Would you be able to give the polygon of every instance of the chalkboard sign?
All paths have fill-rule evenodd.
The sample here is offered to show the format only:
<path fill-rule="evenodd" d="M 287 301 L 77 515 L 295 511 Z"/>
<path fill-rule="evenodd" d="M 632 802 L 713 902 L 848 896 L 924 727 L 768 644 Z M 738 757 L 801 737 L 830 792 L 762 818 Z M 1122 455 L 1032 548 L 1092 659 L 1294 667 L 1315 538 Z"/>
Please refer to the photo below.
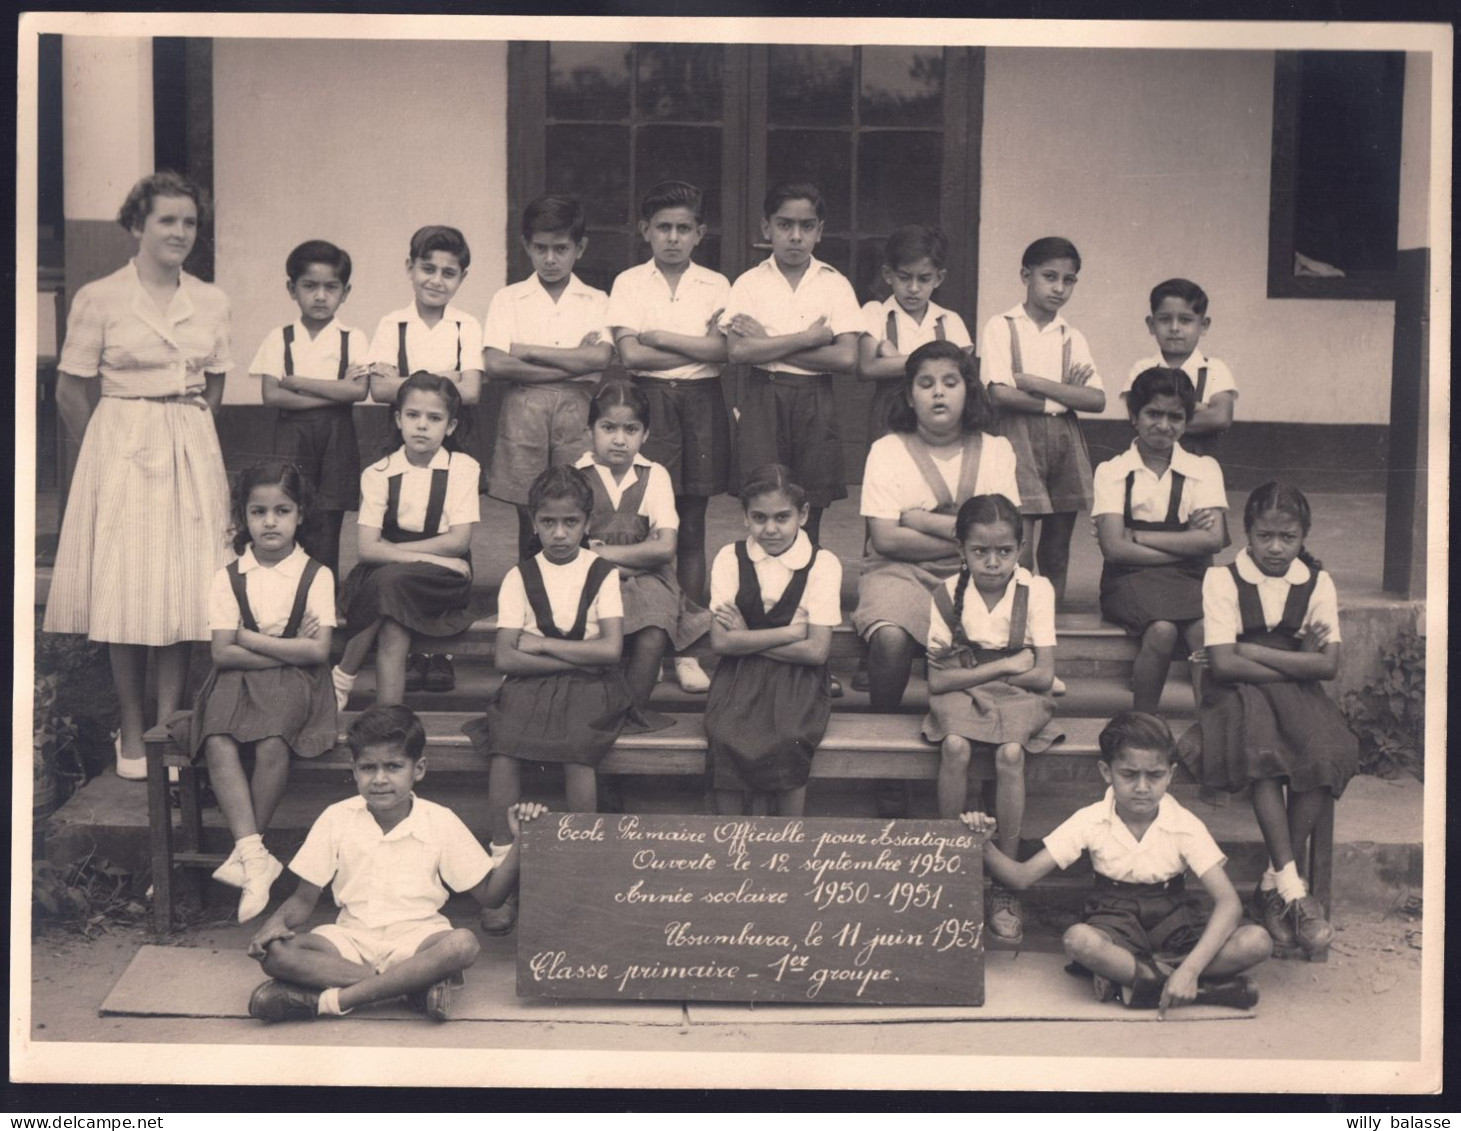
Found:
<path fill-rule="evenodd" d="M 518 951 L 518 995 L 575 998 L 981 1005 L 984 997 L 982 838 L 957 822 L 575 814 L 555 813 L 524 825 Z"/>

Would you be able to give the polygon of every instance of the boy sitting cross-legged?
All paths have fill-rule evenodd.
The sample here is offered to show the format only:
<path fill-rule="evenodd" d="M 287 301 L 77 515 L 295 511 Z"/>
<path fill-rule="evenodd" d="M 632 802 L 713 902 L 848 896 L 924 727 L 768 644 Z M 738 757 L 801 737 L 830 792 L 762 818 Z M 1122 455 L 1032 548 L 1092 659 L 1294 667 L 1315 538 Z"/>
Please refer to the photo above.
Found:
<path fill-rule="evenodd" d="M 516 887 L 519 872 L 516 848 L 495 862 L 451 809 L 415 796 L 411 787 L 425 775 L 425 729 L 410 709 L 397 705 L 371 708 L 356 719 L 347 733 L 358 796 L 329 806 L 317 819 L 289 868 L 300 878 L 297 890 L 264 924 L 247 948 L 271 979 L 252 992 L 249 1015 L 268 1022 L 347 1014 L 359 1006 L 402 996 L 437 1021 L 447 1021 L 452 991 L 478 956 L 479 946 L 472 930 L 453 927 L 441 911 L 451 891 L 468 891 L 486 908 L 497 908 Z M 294 929 L 310 916 L 326 883 L 341 911 L 337 921 L 297 936 Z M 508 813 L 515 838 L 519 821 L 531 820 L 545 811 L 541 805 L 523 802 Z"/>
<path fill-rule="evenodd" d="M 1072 963 L 1092 975 L 1097 1000 L 1112 1001 L 1119 994 L 1128 1008 L 1166 1008 L 1195 1002 L 1250 1008 L 1259 1000 L 1256 985 L 1239 974 L 1268 958 L 1272 946 L 1265 928 L 1241 921 L 1241 903 L 1224 868 L 1225 857 L 1200 819 L 1167 794 L 1176 746 L 1167 723 L 1155 715 L 1129 711 L 1113 718 L 1099 735 L 1101 775 L 1109 786 L 1105 799 L 1077 811 L 1044 839 L 1044 846 L 1032 859 L 1016 863 L 989 841 L 984 848 L 984 864 L 996 881 L 1012 889 L 1026 889 L 1058 867 L 1063 870 L 1089 851 L 1096 887 L 1084 905 L 1083 921 L 1065 931 L 1063 946 Z M 1207 918 L 1184 891 L 1184 876 L 1190 868 L 1215 904 Z M 961 819 L 974 830 L 993 833 L 994 820 L 981 813 L 964 813 Z"/>

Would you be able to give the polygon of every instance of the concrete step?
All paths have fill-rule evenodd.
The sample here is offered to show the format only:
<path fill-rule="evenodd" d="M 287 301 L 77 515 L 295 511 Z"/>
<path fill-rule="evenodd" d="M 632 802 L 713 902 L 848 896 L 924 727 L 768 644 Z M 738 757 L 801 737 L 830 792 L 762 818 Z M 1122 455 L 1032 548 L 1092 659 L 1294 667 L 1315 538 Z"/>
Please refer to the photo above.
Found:
<path fill-rule="evenodd" d="M 1422 882 L 1422 784 L 1414 780 L 1356 777 L 1335 807 L 1334 896 L 1348 905 L 1383 911 L 1391 908 Z M 106 773 L 90 782 L 47 821 L 46 857 L 64 864 L 92 852 L 136 873 L 148 869 L 146 787 Z M 1229 874 L 1245 896 L 1263 869 L 1264 848 L 1249 803 L 1240 799 L 1216 808 L 1201 801 L 1193 784 L 1176 784 L 1172 794 L 1202 819 L 1229 857 Z M 353 784 L 342 766 L 336 772 L 295 775 L 266 837 L 273 852 L 287 862 L 323 806 L 352 795 Z M 645 813 L 709 813 L 702 779 L 630 777 L 619 778 L 626 811 Z M 1023 830 L 1030 848 L 1071 812 L 1102 797 L 1103 785 L 1090 782 L 1031 782 Z M 486 835 L 486 780 L 430 770 L 418 789 L 421 795 L 452 807 L 480 837 Z M 876 817 L 872 783 L 816 780 L 808 788 L 807 816 Z M 562 773 L 552 767 L 523 767 L 524 796 L 562 808 Z M 218 809 L 204 810 L 205 849 L 226 851 L 229 838 Z M 930 818 L 936 814 L 933 782 L 913 782 L 911 818 Z"/>
<path fill-rule="evenodd" d="M 1058 717 L 1106 719 L 1132 706 L 1128 679 L 1110 676 L 1064 676 L 1068 692 L 1055 700 Z M 405 703 L 417 711 L 481 711 L 488 695 L 497 689 L 502 675 L 486 664 L 463 661 L 455 664 L 457 683 L 454 691 L 442 693 L 413 692 L 406 694 Z M 703 711 L 707 696 L 683 691 L 670 675 L 655 686 L 650 705 L 664 712 L 689 713 Z M 1191 686 L 1187 679 L 1174 676 L 1163 689 L 1160 712 L 1170 720 L 1192 718 L 1195 708 Z M 852 690 L 853 668 L 841 667 L 833 669 L 845 687 L 843 696 L 833 702 L 834 713 L 872 711 L 868 693 Z M 899 712 L 920 715 L 928 709 L 927 683 L 920 673 L 911 678 Z M 350 699 L 350 710 L 363 710 L 375 700 L 375 677 L 373 668 L 362 669 Z M 713 671 L 713 657 L 704 662 L 708 672 Z"/>

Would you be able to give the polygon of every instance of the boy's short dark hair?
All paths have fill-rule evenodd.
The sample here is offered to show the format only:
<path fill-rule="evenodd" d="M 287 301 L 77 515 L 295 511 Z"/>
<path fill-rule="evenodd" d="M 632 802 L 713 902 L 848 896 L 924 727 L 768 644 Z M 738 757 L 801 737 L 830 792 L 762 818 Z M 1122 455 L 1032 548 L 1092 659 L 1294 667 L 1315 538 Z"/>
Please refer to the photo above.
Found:
<path fill-rule="evenodd" d="M 703 193 L 698 187 L 683 181 L 669 180 L 658 183 L 648 190 L 641 202 L 640 213 L 642 219 L 649 222 L 657 212 L 671 208 L 686 208 L 691 210 L 697 223 L 701 222 L 703 211 Z"/>
<path fill-rule="evenodd" d="M 442 225 L 428 225 L 417 230 L 411 238 L 409 255 L 412 260 L 418 260 L 438 251 L 446 252 L 454 256 L 464 271 L 470 266 L 471 255 L 469 247 L 461 231 L 453 227 Z"/>
<path fill-rule="evenodd" d="M 913 263 L 925 258 L 930 259 L 936 268 L 942 270 L 945 266 L 949 243 L 940 229 L 930 225 L 916 224 L 898 228 L 888 238 L 885 245 L 883 262 L 885 266 L 895 269 L 901 265 Z"/>
<path fill-rule="evenodd" d="M 1168 724 L 1159 716 L 1144 712 L 1130 711 L 1115 715 L 1100 733 L 1098 740 L 1102 760 L 1111 765 L 1123 751 L 1130 749 L 1152 750 L 1162 753 L 1169 765 L 1175 760 L 1176 742 Z"/>
<path fill-rule="evenodd" d="M 1196 392 L 1191 380 L 1184 370 L 1158 366 L 1141 371 L 1134 380 L 1126 396 L 1128 414 L 1133 420 L 1147 404 L 1157 396 L 1175 396 L 1183 403 L 1187 422 L 1191 421 L 1196 409 Z"/>
<path fill-rule="evenodd" d="M 1165 298 L 1176 298 L 1186 303 L 1200 316 L 1206 316 L 1209 300 L 1205 291 L 1193 281 L 1182 278 L 1172 278 L 1157 284 L 1150 293 L 1150 311 L 1155 314 Z"/>
<path fill-rule="evenodd" d="M 567 231 L 575 243 L 583 239 L 586 231 L 586 213 L 580 201 L 575 197 L 559 194 L 550 194 L 537 198 L 527 205 L 523 213 L 521 231 L 522 239 L 529 240 L 535 232 L 552 232 Z"/>
<path fill-rule="evenodd" d="M 290 252 L 286 260 L 286 275 L 291 283 L 296 282 L 310 266 L 320 264 L 332 267 L 342 285 L 348 285 L 352 271 L 352 260 L 347 252 L 328 241 L 315 239 L 307 241 L 299 245 Z"/>
<path fill-rule="evenodd" d="M 1081 268 L 1081 258 L 1074 244 L 1066 238 L 1050 236 L 1036 240 L 1027 247 L 1022 256 L 1022 268 L 1032 269 L 1042 264 L 1060 259 L 1069 259 L 1073 261 L 1078 273 Z"/>
<path fill-rule="evenodd" d="M 778 183 L 768 191 L 763 202 L 763 217 L 769 220 L 783 204 L 793 200 L 806 200 L 812 204 L 819 221 L 826 221 L 826 205 L 825 200 L 819 189 L 812 182 L 798 181 Z"/>
<path fill-rule="evenodd" d="M 407 757 L 414 762 L 420 760 L 425 751 L 426 735 L 422 723 L 411 709 L 402 705 L 373 706 L 358 716 L 347 731 L 347 742 L 355 759 L 368 747 L 389 743 L 399 744 Z"/>

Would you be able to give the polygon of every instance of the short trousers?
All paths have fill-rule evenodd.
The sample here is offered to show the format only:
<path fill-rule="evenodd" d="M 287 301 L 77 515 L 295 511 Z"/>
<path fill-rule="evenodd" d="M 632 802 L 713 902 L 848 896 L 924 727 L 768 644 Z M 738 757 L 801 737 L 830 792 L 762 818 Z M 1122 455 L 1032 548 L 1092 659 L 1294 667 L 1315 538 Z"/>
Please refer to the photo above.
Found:
<path fill-rule="evenodd" d="M 665 466 L 670 474 L 675 495 L 707 497 L 727 491 L 730 461 L 729 425 L 721 379 L 717 376 L 690 380 L 665 379 L 657 376 L 634 374 L 633 383 L 649 401 L 650 421 L 642 455 Z"/>
<path fill-rule="evenodd" d="M 1068 412 L 1060 414 L 1030 414 L 1008 413 L 1001 420 L 999 432 L 1010 440 L 1016 456 L 1017 485 L 1021 496 L 1021 514 L 1032 517 L 1080 511 L 1091 506 L 1093 476 L 1086 442 L 1075 414 Z"/>
<path fill-rule="evenodd" d="M 1187 895 L 1181 877 L 1164 884 L 1129 884 L 1106 880 L 1098 874 L 1095 889 L 1084 905 L 1081 921 L 1107 935 L 1117 946 L 1135 955 L 1175 965 L 1195 947 L 1206 925 L 1206 917 L 1195 897 Z"/>
<path fill-rule="evenodd" d="M 822 507 L 847 496 L 843 448 L 839 433 L 832 379 L 829 374 L 799 375 L 773 372 L 750 367 L 741 397 L 737 434 L 739 469 L 742 480 L 764 464 L 780 463 L 789 467 L 811 506 Z"/>
<path fill-rule="evenodd" d="M 378 974 L 413 956 L 425 940 L 453 929 L 449 920 L 442 916 L 427 920 L 411 920 L 382 927 L 368 927 L 343 914 L 340 921 L 315 927 L 311 932 L 329 941 L 345 960 L 370 967 Z"/>
<path fill-rule="evenodd" d="M 493 450 L 488 493 L 491 497 L 521 506 L 526 505 L 533 480 L 551 466 L 571 466 L 589 449 L 588 409 L 596 383 L 556 381 L 542 384 L 513 384 L 504 392 L 498 424 L 498 436 Z"/>

